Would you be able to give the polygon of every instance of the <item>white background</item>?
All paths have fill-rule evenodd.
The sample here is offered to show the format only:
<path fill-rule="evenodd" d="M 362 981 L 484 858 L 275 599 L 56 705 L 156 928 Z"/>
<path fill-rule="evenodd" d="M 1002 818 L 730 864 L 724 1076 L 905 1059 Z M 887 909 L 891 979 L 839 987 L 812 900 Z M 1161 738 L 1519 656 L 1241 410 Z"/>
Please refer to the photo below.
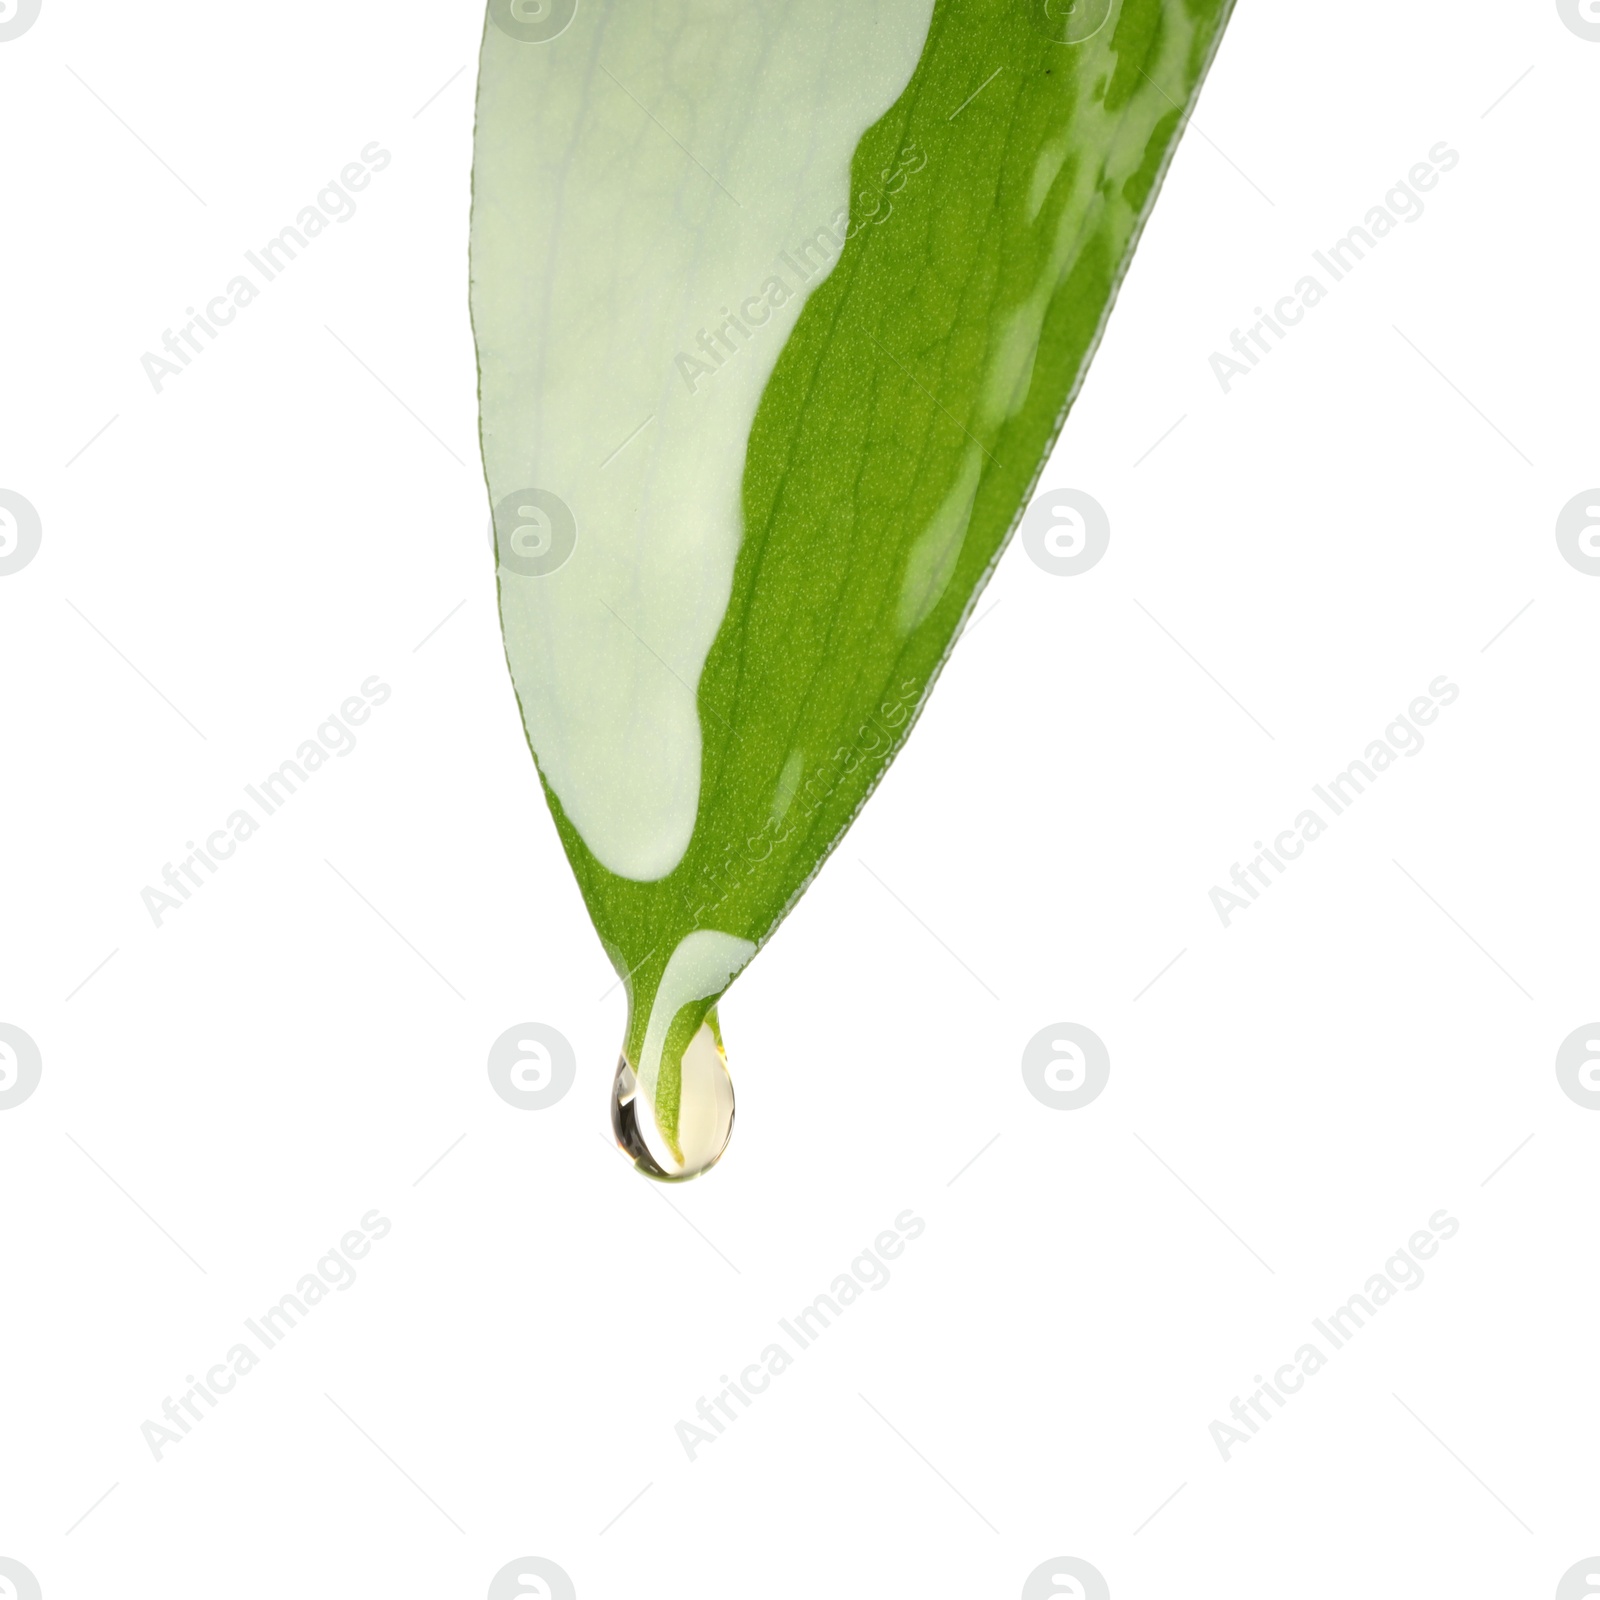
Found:
<path fill-rule="evenodd" d="M 804 902 L 723 1005 L 740 1125 L 716 1173 L 666 1193 L 636 1177 L 609 1143 L 605 1109 L 624 1013 L 534 781 L 497 636 L 465 283 L 476 7 L 45 3 L 37 25 L 0 49 L 0 145 L 5 151 L 0 483 L 39 508 L 41 554 L 1 585 L 0 1018 L 38 1041 L 44 1081 L 0 1122 L 0 1552 L 34 1572 L 46 1596 L 478 1595 L 515 1556 L 558 1561 L 583 1596 L 1012 1595 L 1051 1556 L 1092 1561 L 1116 1596 L 1547 1595 L 1595 1549 L 1597 1115 L 1561 1093 L 1552 1065 L 1560 1040 L 1596 1017 L 1596 580 L 1560 558 L 1556 514 L 1599 478 L 1593 160 L 1600 49 L 1564 26 L 1554 4 L 1239 8 L 1044 486 L 1087 490 L 1112 517 L 1111 553 L 1083 578 L 1053 578 L 1010 550 L 907 750 Z M 158 1465 L 139 1430 L 373 1207 L 394 1223 L 349 1291 L 332 1295 Z M 1443 673 L 1461 698 L 1261 901 L 1224 930 L 1207 894 Z M 394 689 L 359 737 L 158 930 L 139 896 L 373 673 Z M 1442 139 L 1461 164 L 1262 366 L 1225 397 L 1206 363 Z M 159 396 L 139 360 L 374 139 L 394 160 L 330 230 Z M 1442 1207 L 1461 1231 L 1259 1436 L 1224 1463 L 1207 1430 Z M 673 1430 L 909 1206 L 927 1229 L 870 1292 L 692 1464 Z M 543 1113 L 505 1105 L 484 1071 L 490 1042 L 527 1020 L 559 1028 L 578 1052 L 575 1090 Z M 1061 1020 L 1093 1028 L 1111 1050 L 1110 1087 L 1083 1111 L 1048 1110 L 1022 1083 L 1024 1043 Z"/>

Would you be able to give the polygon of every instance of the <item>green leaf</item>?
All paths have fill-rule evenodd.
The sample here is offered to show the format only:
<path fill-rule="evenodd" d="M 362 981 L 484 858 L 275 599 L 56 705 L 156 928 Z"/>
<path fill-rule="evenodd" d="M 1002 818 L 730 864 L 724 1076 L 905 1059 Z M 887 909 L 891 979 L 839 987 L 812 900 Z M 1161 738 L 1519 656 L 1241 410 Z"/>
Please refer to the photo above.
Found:
<path fill-rule="evenodd" d="M 736 973 L 768 938 L 820 868 L 904 741 L 1024 506 L 1079 386 L 1232 0 L 879 0 L 841 9 L 819 0 L 739 11 L 690 0 L 665 30 L 639 21 L 648 8 L 586 5 L 561 37 L 530 45 L 487 29 L 480 85 L 472 249 L 485 456 L 496 519 L 508 659 L 554 818 L 599 933 L 630 994 L 624 1054 L 674 1164 L 684 1168 L 682 1058 Z M 554 494 L 550 513 L 518 491 Z"/>

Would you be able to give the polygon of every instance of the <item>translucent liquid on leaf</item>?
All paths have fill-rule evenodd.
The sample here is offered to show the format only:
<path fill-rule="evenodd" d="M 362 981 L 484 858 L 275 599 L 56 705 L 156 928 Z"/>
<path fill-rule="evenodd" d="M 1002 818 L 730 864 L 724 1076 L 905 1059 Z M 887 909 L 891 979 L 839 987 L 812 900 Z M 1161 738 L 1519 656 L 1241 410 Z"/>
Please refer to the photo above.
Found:
<path fill-rule="evenodd" d="M 611 1112 L 613 1130 L 620 1148 L 633 1160 L 637 1170 L 660 1181 L 675 1182 L 694 1178 L 717 1164 L 729 1141 L 734 1118 L 734 1094 L 724 1052 L 709 1025 L 703 1023 L 683 1054 L 675 1137 L 669 1140 L 659 1124 L 655 1106 L 640 1092 L 637 1076 L 624 1055 L 620 1058 L 613 1088 Z"/>

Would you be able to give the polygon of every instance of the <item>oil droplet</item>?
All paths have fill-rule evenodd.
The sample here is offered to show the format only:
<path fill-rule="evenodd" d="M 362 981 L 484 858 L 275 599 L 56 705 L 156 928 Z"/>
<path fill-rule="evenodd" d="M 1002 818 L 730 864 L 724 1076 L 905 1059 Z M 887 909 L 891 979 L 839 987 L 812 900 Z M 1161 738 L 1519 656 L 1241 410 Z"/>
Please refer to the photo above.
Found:
<path fill-rule="evenodd" d="M 613 1088 L 611 1111 L 612 1127 L 619 1147 L 633 1160 L 636 1170 L 661 1182 L 680 1182 L 697 1176 L 715 1166 L 729 1143 L 735 1112 L 733 1088 L 724 1052 L 710 1026 L 703 1023 L 683 1055 L 676 1144 L 681 1155 L 675 1152 L 658 1123 L 655 1106 L 640 1094 L 636 1075 L 625 1056 L 620 1056 Z"/>

